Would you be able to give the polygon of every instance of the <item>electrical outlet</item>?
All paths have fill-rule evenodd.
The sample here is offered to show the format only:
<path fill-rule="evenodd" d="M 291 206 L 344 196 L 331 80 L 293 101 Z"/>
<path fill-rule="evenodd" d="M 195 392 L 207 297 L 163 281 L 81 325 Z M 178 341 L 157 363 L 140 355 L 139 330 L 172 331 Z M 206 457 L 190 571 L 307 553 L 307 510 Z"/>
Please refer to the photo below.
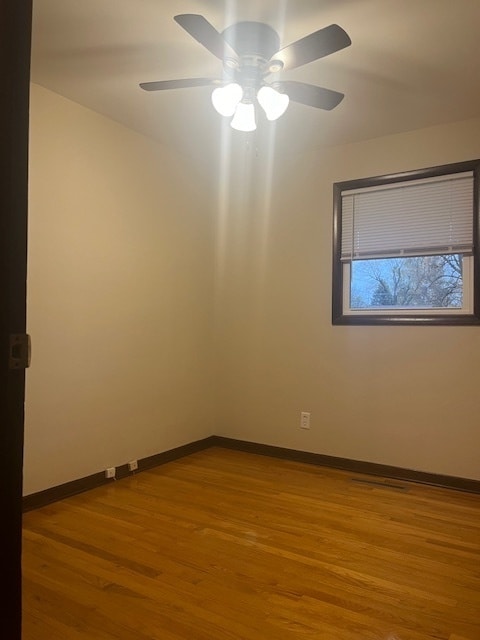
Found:
<path fill-rule="evenodd" d="M 301 412 L 300 428 L 305 429 L 310 429 L 310 412 Z"/>
<path fill-rule="evenodd" d="M 116 474 L 116 470 L 115 467 L 110 467 L 112 468 L 107 468 L 105 471 L 105 477 L 108 479 L 114 479 Z"/>
<path fill-rule="evenodd" d="M 137 460 L 133 460 L 129 462 L 128 463 L 128 468 L 130 472 L 134 471 L 138 469 L 138 462 Z"/>

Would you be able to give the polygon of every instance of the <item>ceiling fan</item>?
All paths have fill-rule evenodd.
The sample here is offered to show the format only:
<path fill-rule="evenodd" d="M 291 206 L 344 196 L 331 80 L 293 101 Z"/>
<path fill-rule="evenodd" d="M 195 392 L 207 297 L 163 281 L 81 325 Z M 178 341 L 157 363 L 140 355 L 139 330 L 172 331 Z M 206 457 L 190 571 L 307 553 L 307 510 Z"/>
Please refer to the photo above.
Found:
<path fill-rule="evenodd" d="M 330 111 L 342 101 L 344 94 L 318 86 L 290 80 L 279 81 L 274 79 L 267 82 L 266 78 L 283 70 L 293 69 L 329 55 L 350 45 L 351 41 L 348 35 L 339 25 L 333 24 L 310 34 L 280 49 L 280 38 L 273 28 L 264 23 L 247 21 L 234 23 L 220 33 L 203 16 L 195 14 L 182 14 L 174 17 L 175 21 L 197 41 L 223 62 L 223 75 L 221 79 L 203 77 L 140 83 L 140 87 L 147 91 L 153 91 L 206 86 L 214 86 L 212 101 L 215 108 L 220 114 L 232 118 L 231 127 L 243 131 L 251 131 L 256 128 L 255 105 L 260 104 L 268 120 L 275 120 L 285 112 L 290 101 Z"/>

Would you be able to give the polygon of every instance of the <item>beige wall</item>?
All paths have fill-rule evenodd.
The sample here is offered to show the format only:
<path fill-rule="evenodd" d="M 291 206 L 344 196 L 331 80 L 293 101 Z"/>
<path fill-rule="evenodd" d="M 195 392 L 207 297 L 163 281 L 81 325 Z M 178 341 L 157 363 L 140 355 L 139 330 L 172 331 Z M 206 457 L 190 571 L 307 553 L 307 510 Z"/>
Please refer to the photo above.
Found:
<path fill-rule="evenodd" d="M 256 188 L 249 187 L 248 175 L 238 192 L 250 205 L 241 209 L 233 207 L 217 238 L 218 270 L 216 307 L 218 434 L 297 449 L 427 471 L 480 479 L 480 329 L 476 327 L 346 327 L 331 325 L 332 184 L 337 181 L 408 170 L 480 157 L 480 118 L 341 147 L 321 149 L 302 158 L 294 158 L 282 167 L 271 167 L 272 159 L 265 152 L 249 159 L 261 179 Z M 301 410 L 312 411 L 311 431 L 298 429 Z"/>
<path fill-rule="evenodd" d="M 28 328 L 33 340 L 33 362 L 27 376 L 24 487 L 25 495 L 183 444 L 212 434 L 211 336 L 212 270 L 212 219 L 205 205 L 205 194 L 185 160 L 130 130 L 40 87 L 32 85 L 28 301 Z"/>
<path fill-rule="evenodd" d="M 257 147 L 238 145 L 222 161 L 208 193 L 184 158 L 111 121 L 42 88 L 32 86 L 28 323 L 34 346 L 32 367 L 27 376 L 25 471 L 25 494 L 41 490 L 195 440 L 213 433 L 291 448 L 480 479 L 478 373 L 480 362 L 480 330 L 475 327 L 331 327 L 331 260 L 332 182 L 405 170 L 480 157 L 480 119 L 334 148 L 320 149 L 300 158 L 279 158 L 272 143 Z M 303 410 L 312 411 L 311 431 L 299 430 L 299 414 Z M 210 216 L 208 202 L 217 201 L 216 218 Z"/>

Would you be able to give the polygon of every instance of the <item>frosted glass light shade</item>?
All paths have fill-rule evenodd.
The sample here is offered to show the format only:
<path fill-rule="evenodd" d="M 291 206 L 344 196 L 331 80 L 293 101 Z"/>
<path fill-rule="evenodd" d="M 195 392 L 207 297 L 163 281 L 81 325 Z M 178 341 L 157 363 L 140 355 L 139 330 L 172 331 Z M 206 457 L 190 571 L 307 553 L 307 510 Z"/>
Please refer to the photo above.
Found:
<path fill-rule="evenodd" d="M 220 115 L 227 116 L 231 116 L 234 114 L 238 104 L 243 96 L 243 89 L 238 83 L 231 83 L 213 90 L 211 98 L 213 106 Z"/>
<path fill-rule="evenodd" d="M 271 121 L 275 120 L 285 113 L 289 103 L 289 97 L 287 94 L 283 94 L 268 86 L 262 86 L 257 93 L 257 98 L 259 103 L 265 112 L 267 119 Z"/>
<path fill-rule="evenodd" d="M 231 127 L 237 130 L 247 132 L 252 131 L 256 129 L 255 110 L 253 103 L 244 103 L 240 102 L 236 107 L 235 114 L 231 122 Z"/>

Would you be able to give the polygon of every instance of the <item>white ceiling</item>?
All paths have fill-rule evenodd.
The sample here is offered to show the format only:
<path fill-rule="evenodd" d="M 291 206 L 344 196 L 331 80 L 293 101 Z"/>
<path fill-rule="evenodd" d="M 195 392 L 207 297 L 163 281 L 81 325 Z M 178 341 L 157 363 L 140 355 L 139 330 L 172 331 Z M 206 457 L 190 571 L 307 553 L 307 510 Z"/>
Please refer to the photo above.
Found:
<path fill-rule="evenodd" d="M 331 23 L 338 23 L 352 38 L 352 46 L 330 56 L 283 74 L 283 79 L 293 79 L 320 85 L 345 93 L 345 99 L 335 110 L 328 112 L 292 103 L 284 116 L 275 124 L 262 122 L 262 127 L 275 127 L 278 150 L 298 153 L 307 147 L 361 140 L 480 115 L 480 57 L 479 52 L 480 0 L 198 0 L 34 0 L 32 81 L 199 159 L 205 158 L 217 150 L 222 118 L 212 108 L 209 88 L 196 88 L 148 93 L 138 87 L 139 82 L 201 76 L 221 76 L 221 62 L 189 36 L 172 18 L 179 13 L 201 13 L 220 31 L 233 22 L 246 19 L 267 22 L 279 32 L 283 46 Z M 267 134 L 259 129 L 254 136 L 233 131 L 232 136 L 261 140 Z"/>

